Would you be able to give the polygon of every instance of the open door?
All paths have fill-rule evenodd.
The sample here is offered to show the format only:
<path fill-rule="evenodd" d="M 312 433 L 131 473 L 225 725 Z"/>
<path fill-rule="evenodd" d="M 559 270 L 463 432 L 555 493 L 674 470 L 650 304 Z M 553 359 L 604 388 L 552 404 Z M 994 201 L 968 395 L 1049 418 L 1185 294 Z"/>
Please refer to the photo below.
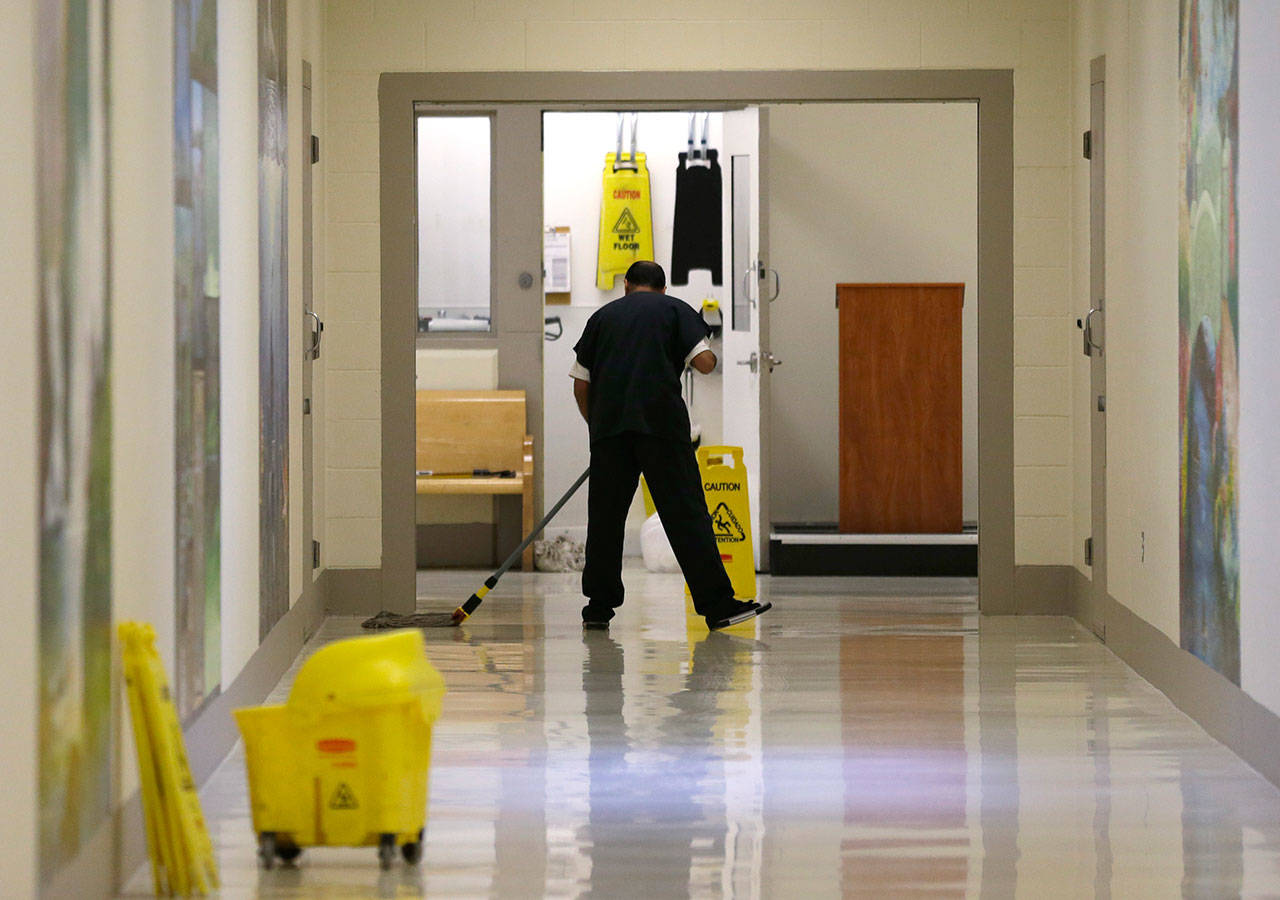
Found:
<path fill-rule="evenodd" d="M 769 416 L 769 375 L 778 361 L 768 351 L 768 306 L 779 290 L 777 275 L 766 267 L 767 242 L 764 162 L 761 151 L 766 142 L 767 111 L 756 106 L 724 113 L 724 157 L 728 164 L 725 221 L 729 236 L 727 262 L 732 279 L 732 301 L 723 318 L 723 431 L 725 444 L 743 446 L 748 479 L 757 570 L 768 571 L 770 526 L 767 489 Z"/>

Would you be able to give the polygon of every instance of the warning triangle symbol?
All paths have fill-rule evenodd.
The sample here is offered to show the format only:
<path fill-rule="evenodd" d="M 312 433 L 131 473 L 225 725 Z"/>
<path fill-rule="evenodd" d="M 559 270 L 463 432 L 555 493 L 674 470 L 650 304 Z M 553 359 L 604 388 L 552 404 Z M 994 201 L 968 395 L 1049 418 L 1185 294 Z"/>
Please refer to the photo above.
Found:
<path fill-rule="evenodd" d="M 624 207 L 622 212 L 617 221 L 613 227 L 613 232 L 620 234 L 635 234 L 640 232 L 640 227 L 636 219 L 628 207 Z"/>
<path fill-rule="evenodd" d="M 725 502 L 720 502 L 711 515 L 714 533 L 718 542 L 739 542 L 745 540 L 745 533 L 741 525 Z"/>
<path fill-rule="evenodd" d="M 333 794 L 329 803 L 329 808 L 337 810 L 353 810 L 358 808 L 358 804 L 354 793 L 347 784 L 344 782 L 339 784 Z"/>

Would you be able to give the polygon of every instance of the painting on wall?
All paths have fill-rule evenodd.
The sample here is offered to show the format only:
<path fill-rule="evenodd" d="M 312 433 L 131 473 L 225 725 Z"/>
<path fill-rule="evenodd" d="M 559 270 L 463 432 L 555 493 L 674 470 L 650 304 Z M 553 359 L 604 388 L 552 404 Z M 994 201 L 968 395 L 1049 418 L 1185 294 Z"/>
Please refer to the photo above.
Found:
<path fill-rule="evenodd" d="M 176 604 L 175 698 L 180 716 L 187 718 L 219 690 L 221 670 L 220 535 L 219 205 L 216 0 L 177 0 L 174 4 L 174 77 L 176 432 L 175 562 Z"/>
<path fill-rule="evenodd" d="M 1179 226 L 1180 516 L 1180 645 L 1236 684 L 1240 684 L 1238 504 L 1238 284 L 1237 271 L 1238 51 L 1238 0 L 1180 0 L 1180 99 L 1184 116 Z"/>
<path fill-rule="evenodd" d="M 42 881 L 71 860 L 108 817 L 111 785 L 111 422 L 109 352 L 109 258 L 107 240 L 107 145 L 104 6 L 96 0 L 40 0 L 36 9 L 36 148 L 37 158 L 39 490 L 38 853 Z"/>
<path fill-rule="evenodd" d="M 259 89 L 260 311 L 260 478 L 261 482 L 260 523 L 261 588 L 260 593 L 260 638 L 264 638 L 289 608 L 288 496 L 289 374 L 288 336 L 287 149 L 286 33 L 285 0 L 258 0 Z"/>

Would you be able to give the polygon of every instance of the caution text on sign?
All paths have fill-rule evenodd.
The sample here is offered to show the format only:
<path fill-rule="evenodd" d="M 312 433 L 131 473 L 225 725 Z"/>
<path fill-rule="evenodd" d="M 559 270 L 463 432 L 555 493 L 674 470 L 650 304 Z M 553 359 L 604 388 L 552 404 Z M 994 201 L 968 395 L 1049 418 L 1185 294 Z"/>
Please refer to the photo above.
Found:
<path fill-rule="evenodd" d="M 733 585 L 736 598 L 742 600 L 755 598 L 756 588 L 747 474 L 743 460 L 743 448 L 727 446 L 703 446 L 696 451 L 704 494 L 713 530 L 725 569 Z"/>

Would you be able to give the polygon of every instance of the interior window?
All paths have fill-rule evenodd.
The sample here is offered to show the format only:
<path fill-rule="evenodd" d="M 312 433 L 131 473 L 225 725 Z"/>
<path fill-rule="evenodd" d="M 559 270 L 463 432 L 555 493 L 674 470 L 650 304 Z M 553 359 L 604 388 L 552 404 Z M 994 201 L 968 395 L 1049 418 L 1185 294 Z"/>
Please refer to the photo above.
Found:
<path fill-rule="evenodd" d="M 423 115 L 417 119 L 418 294 L 418 332 L 491 332 L 490 299 L 490 241 L 491 119 L 487 116 L 457 116 Z"/>

